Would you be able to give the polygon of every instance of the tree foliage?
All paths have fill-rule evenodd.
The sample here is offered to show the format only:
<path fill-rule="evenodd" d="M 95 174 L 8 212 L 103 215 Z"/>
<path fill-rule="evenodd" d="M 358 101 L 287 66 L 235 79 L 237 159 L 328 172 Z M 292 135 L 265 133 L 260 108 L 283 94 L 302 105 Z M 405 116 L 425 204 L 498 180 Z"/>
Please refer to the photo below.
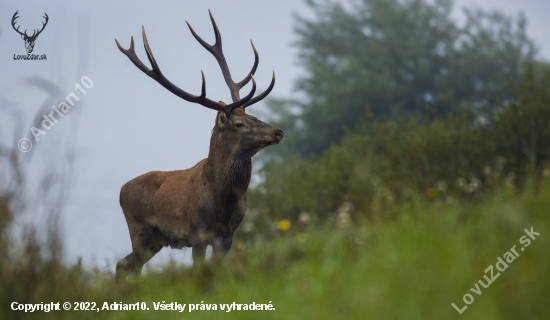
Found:
<path fill-rule="evenodd" d="M 308 212 L 313 216 L 323 219 L 330 218 L 343 203 L 350 202 L 354 207 L 358 218 L 378 219 L 380 214 L 392 215 L 393 203 L 411 202 L 420 193 L 427 199 L 433 198 L 461 200 L 476 199 L 500 186 L 505 186 L 513 194 L 525 187 L 530 178 L 535 181 L 550 178 L 550 65 L 536 64 L 537 73 L 534 66 L 526 69 L 519 88 L 510 93 L 511 98 L 490 107 L 486 105 L 444 118 L 425 119 L 412 115 L 393 120 L 379 121 L 364 119 L 356 132 L 345 135 L 339 144 L 332 145 L 319 158 L 307 159 L 296 156 L 288 156 L 270 161 L 263 167 L 264 182 L 257 187 L 251 197 L 251 208 L 261 208 L 270 216 L 298 220 L 300 212 Z"/>
<path fill-rule="evenodd" d="M 526 35 L 526 19 L 521 15 L 515 19 L 499 13 L 464 9 L 465 23 L 459 24 L 451 18 L 452 0 L 358 0 L 348 5 L 327 0 L 307 1 L 316 18 L 310 20 L 296 15 L 300 64 L 305 68 L 306 74 L 298 80 L 295 87 L 306 98 L 302 100 L 270 100 L 269 106 L 278 117 L 277 124 L 288 133 L 289 140 L 281 150 L 302 156 L 318 155 L 331 144 L 338 142 L 347 130 L 355 130 L 363 117 L 371 113 L 376 120 L 383 116 L 391 118 L 418 112 L 445 117 L 465 106 L 478 106 L 490 98 L 503 100 L 508 96 L 507 86 L 516 86 L 520 81 L 522 68 L 535 54 L 534 44 Z"/>

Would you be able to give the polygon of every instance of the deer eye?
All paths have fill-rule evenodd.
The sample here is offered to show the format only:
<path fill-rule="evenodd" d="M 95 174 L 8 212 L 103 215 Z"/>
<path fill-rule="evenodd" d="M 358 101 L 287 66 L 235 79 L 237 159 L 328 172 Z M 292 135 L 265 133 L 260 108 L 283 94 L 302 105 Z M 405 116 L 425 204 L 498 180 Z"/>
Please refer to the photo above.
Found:
<path fill-rule="evenodd" d="M 240 123 L 237 123 L 236 126 L 238 128 L 244 127 L 244 124 Z"/>

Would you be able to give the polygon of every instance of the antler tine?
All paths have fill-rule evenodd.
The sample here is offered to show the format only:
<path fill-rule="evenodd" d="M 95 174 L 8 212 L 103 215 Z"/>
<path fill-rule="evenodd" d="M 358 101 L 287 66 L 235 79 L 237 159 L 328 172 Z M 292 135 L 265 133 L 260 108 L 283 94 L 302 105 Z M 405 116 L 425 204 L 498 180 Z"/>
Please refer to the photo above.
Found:
<path fill-rule="evenodd" d="M 222 44 L 221 35 L 213 17 L 210 11 L 209 11 L 212 23 L 214 30 L 216 40 L 214 45 L 210 45 L 197 35 L 187 20 L 186 22 L 191 32 L 197 41 L 207 50 L 215 57 L 222 71 L 222 73 L 231 93 L 232 99 L 234 102 L 240 100 L 238 89 L 236 91 L 236 85 L 231 76 L 227 63 L 223 54 L 222 48 Z"/>
<path fill-rule="evenodd" d="M 188 93 L 173 84 L 167 79 L 163 75 L 155 60 L 147 40 L 144 28 L 142 25 L 142 34 L 146 53 L 153 69 L 150 69 L 142 63 L 135 53 L 133 36 L 131 39 L 131 43 L 130 48 L 126 50 L 120 45 L 116 39 L 115 40 L 119 50 L 123 53 L 143 72 L 174 94 L 187 101 L 200 104 L 208 108 L 220 111 L 225 111 L 225 109 L 218 103 L 206 98 L 205 81 L 204 73 L 201 70 L 202 78 L 201 96 L 196 96 Z"/>
<path fill-rule="evenodd" d="M 223 52 L 221 35 L 212 14 L 209 9 L 209 12 L 215 35 L 216 40 L 214 45 L 210 45 L 197 35 L 193 29 L 187 21 L 186 22 L 191 32 L 197 41 L 215 57 L 219 64 L 226 83 L 229 87 L 233 102 L 232 106 L 239 101 L 239 106 L 241 106 L 250 100 L 249 95 L 242 99 L 247 101 L 241 101 L 239 91 L 245 84 L 249 82 L 256 69 L 259 62 L 259 58 L 256 50 L 253 44 L 252 45 L 255 55 L 255 62 L 251 72 L 246 76 L 244 80 L 238 83 L 235 83 L 232 78 L 225 58 Z"/>
<path fill-rule="evenodd" d="M 273 75 L 272 80 L 270 85 L 264 92 L 257 96 L 251 99 L 250 101 L 243 105 L 243 108 L 245 108 L 260 101 L 266 97 L 272 90 L 274 86 L 275 82 L 275 71 L 273 71 Z"/>
<path fill-rule="evenodd" d="M 259 62 L 259 56 L 257 51 L 252 41 L 253 40 L 250 40 L 254 53 L 255 57 L 255 61 L 253 66 L 250 72 L 242 81 L 237 84 L 238 89 L 240 89 L 250 81 L 251 77 L 251 75 L 254 75 L 258 66 Z"/>

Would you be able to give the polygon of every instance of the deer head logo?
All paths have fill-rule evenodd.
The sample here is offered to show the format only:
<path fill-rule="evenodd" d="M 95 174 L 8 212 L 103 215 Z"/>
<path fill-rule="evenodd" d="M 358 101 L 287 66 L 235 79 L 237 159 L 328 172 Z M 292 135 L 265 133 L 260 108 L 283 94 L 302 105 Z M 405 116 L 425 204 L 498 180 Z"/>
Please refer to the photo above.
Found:
<path fill-rule="evenodd" d="M 12 21 L 12 26 L 16 32 L 20 34 L 22 38 L 25 42 L 25 46 L 26 50 L 28 53 L 32 53 L 34 48 L 35 42 L 38 36 L 44 29 L 48 22 L 49 18 L 47 14 L 45 12 L 45 16 L 42 18 L 45 18 L 45 22 L 43 22 L 43 25 L 41 30 L 34 30 L 33 34 L 31 36 L 27 35 L 26 30 L 23 33 L 19 31 L 19 27 L 16 28 L 16 19 L 20 16 L 17 16 L 18 12 L 17 10 L 16 12 L 13 16 Z"/>

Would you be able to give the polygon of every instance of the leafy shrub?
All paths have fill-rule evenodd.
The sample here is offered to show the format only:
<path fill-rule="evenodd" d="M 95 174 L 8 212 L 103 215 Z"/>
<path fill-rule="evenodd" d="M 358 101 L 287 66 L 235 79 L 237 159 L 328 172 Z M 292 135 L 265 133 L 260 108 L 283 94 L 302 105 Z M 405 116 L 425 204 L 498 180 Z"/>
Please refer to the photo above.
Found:
<path fill-rule="evenodd" d="M 338 144 L 334 144 L 318 158 L 308 159 L 297 157 L 270 160 L 261 171 L 266 180 L 251 192 L 252 208 L 263 208 L 269 216 L 297 220 L 300 213 L 305 212 L 322 219 L 336 219 L 334 214 L 342 204 L 353 205 L 356 218 L 379 219 L 379 213 L 383 211 L 386 219 L 396 213 L 390 209 L 393 202 L 412 201 L 412 195 L 419 193 L 429 198 L 444 197 L 449 201 L 456 199 L 475 199 L 480 193 L 491 190 L 495 185 L 504 184 L 513 193 L 524 188 L 528 176 L 536 180 L 550 173 L 550 72 L 547 67 L 536 75 L 532 65 L 525 73 L 522 87 L 512 93 L 513 98 L 475 108 L 464 108 L 461 113 L 446 118 L 423 116 L 411 116 L 397 120 L 375 121 L 368 117 L 364 118 L 361 128 L 355 132 L 349 132 Z"/>

